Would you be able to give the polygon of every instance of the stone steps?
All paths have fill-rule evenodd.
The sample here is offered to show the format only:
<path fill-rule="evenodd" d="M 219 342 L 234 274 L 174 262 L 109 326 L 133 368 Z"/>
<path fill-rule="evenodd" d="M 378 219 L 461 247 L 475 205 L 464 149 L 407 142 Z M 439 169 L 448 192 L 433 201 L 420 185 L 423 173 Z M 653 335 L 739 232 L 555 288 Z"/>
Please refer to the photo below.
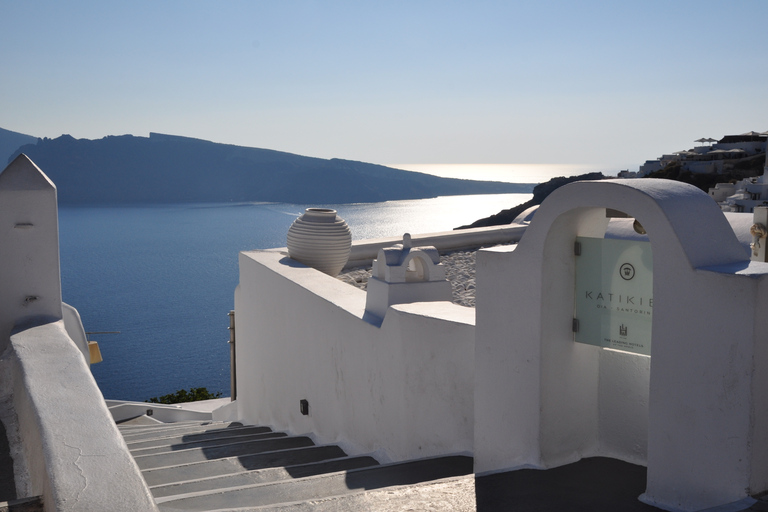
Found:
<path fill-rule="evenodd" d="M 338 500 L 327 498 L 356 495 L 374 489 L 409 485 L 472 474 L 472 457 L 452 456 L 381 465 L 371 456 L 348 456 L 340 447 L 333 445 L 316 445 L 307 436 L 292 436 L 263 427 L 245 426 L 238 423 L 214 422 L 187 422 L 162 425 L 148 424 L 140 420 L 119 427 L 160 509 L 165 511 L 182 510 L 198 511 L 251 510 L 267 510 L 274 507 L 311 505 L 318 500 L 330 504 Z"/>
<path fill-rule="evenodd" d="M 222 447 L 227 445 L 248 443 L 270 439 L 275 439 L 288 437 L 287 434 L 279 432 L 268 432 L 264 433 L 236 436 L 229 435 L 225 437 L 220 437 L 201 440 L 183 440 L 175 444 L 168 445 L 168 444 L 136 448 L 129 445 L 129 449 L 134 457 L 174 452 L 185 450 L 199 449 L 205 451 L 210 448 Z"/>
<path fill-rule="evenodd" d="M 446 512 L 477 512 L 474 488 L 474 475 L 454 477 L 409 485 L 383 488 L 315 499 L 254 507 L 236 508 L 221 508 L 211 512 L 359 512 L 363 511 L 392 512 L 421 511 Z M 483 509 L 488 511 L 517 510 L 514 506 L 505 508 Z M 522 512 L 542 512 L 541 508 Z"/>
<path fill-rule="evenodd" d="M 209 447 L 188 449 L 164 453 L 145 455 L 135 455 L 134 459 L 141 470 L 175 466 L 214 459 L 252 455 L 260 453 L 279 451 L 292 448 L 305 447 L 314 445 L 310 438 L 304 436 L 292 437 L 284 437 L 227 443 Z"/>
<path fill-rule="evenodd" d="M 167 424 L 155 426 L 155 425 L 142 427 L 138 426 L 118 426 L 124 437 L 127 443 L 147 440 L 167 438 L 206 433 L 211 433 L 215 434 L 242 427 L 240 423 L 214 422 L 211 421 L 207 422 L 191 422 Z"/>
<path fill-rule="evenodd" d="M 224 509 L 244 509 L 315 500 L 335 496 L 343 496 L 388 487 L 418 484 L 422 482 L 453 477 L 472 471 L 472 458 L 459 456 L 419 460 L 370 468 L 342 471 L 314 476 L 274 482 L 234 487 L 223 489 L 195 492 L 155 499 L 162 510 L 210 511 Z"/>
<path fill-rule="evenodd" d="M 156 497 L 163 497 L 230 488 L 269 483 L 349 470 L 378 465 L 377 461 L 371 457 L 346 457 L 313 463 L 253 470 L 227 475 L 211 477 L 150 487 L 152 494 Z"/>
<path fill-rule="evenodd" d="M 188 444 L 220 439 L 228 437 L 238 437 L 263 434 L 270 434 L 273 432 L 267 427 L 235 427 L 226 429 L 224 433 L 219 429 L 200 433 L 196 433 L 172 436 L 163 436 L 150 439 L 129 441 L 131 440 L 126 439 L 129 448 L 132 452 L 147 448 L 161 447 L 170 445 L 183 444 Z"/>
<path fill-rule="evenodd" d="M 308 447 L 212 460 L 196 463 L 146 470 L 142 472 L 146 482 L 151 487 L 177 482 L 182 482 L 263 469 L 284 467 L 345 457 L 345 453 L 338 446 L 314 446 Z"/>

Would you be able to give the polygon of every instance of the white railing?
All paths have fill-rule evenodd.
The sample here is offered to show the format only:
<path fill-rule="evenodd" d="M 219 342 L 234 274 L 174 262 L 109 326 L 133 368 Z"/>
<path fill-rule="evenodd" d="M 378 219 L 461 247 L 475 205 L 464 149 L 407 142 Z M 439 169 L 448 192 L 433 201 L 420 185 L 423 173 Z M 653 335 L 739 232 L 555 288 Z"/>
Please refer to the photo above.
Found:
<path fill-rule="evenodd" d="M 525 232 L 527 225 L 521 224 L 509 224 L 511 225 L 483 227 L 432 233 L 411 235 L 411 242 L 413 247 L 432 246 L 441 252 L 445 252 L 501 244 L 517 243 Z M 345 268 L 351 268 L 361 266 L 369 266 L 377 256 L 379 249 L 392 246 L 398 243 L 402 243 L 402 237 L 389 237 L 384 238 L 353 241 L 350 256 Z"/>
<path fill-rule="evenodd" d="M 64 511 L 85 510 L 113 510 L 117 503 L 124 510 L 157 511 L 151 495 L 104 401 L 82 353 L 67 334 L 62 320 L 18 329 L 10 336 L 10 345 L 0 364 L 0 371 L 6 375 L 5 391 L 9 392 L 18 430 L 16 435 L 20 441 L 22 460 L 14 460 L 24 466 L 16 471 L 17 485 L 28 496 L 42 495 L 46 510 Z"/>

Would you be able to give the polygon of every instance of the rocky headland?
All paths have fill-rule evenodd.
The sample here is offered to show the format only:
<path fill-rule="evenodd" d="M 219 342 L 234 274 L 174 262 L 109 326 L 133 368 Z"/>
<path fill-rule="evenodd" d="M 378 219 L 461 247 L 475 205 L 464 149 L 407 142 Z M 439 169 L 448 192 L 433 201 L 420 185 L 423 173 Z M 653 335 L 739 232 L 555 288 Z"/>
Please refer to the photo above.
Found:
<path fill-rule="evenodd" d="M 533 198 L 526 202 L 488 217 L 480 219 L 468 225 L 461 226 L 454 229 L 462 229 L 492 226 L 510 224 L 520 214 L 532 206 L 540 205 L 548 195 L 558 188 L 572 182 L 586 180 L 600 180 L 606 178 L 601 172 L 594 172 L 576 176 L 566 177 L 556 177 L 544 183 L 536 185 L 533 189 Z"/>

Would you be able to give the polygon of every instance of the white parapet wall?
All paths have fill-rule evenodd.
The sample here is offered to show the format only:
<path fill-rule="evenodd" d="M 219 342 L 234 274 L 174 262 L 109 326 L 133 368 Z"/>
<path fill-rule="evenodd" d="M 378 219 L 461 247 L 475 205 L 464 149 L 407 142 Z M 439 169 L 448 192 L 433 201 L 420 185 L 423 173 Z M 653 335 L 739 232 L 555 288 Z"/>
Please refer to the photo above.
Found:
<path fill-rule="evenodd" d="M 442 253 L 452 251 L 491 245 L 515 243 L 521 238 L 527 226 L 523 224 L 513 224 L 509 225 L 494 226 L 421 234 L 412 234 L 411 239 L 413 247 L 432 246 Z M 377 257 L 379 250 L 402 242 L 402 236 L 353 241 L 350 256 L 346 268 L 361 266 L 370 266 L 372 261 Z"/>
<path fill-rule="evenodd" d="M 42 496 L 46 511 L 115 510 L 157 510 L 151 495 L 110 414 L 82 353 L 67 334 L 62 321 L 18 328 L 10 338 L 10 345 L 0 360 L 0 371 L 3 375 L 3 388 L 13 406 L 16 427 L 9 437 L 18 438 L 21 446 L 15 446 L 15 470 L 19 495 Z"/>
<path fill-rule="evenodd" d="M 396 461 L 445 454 L 473 451 L 474 310 L 447 302 L 401 304 L 390 307 L 380 327 L 365 318 L 365 292 L 289 259 L 285 253 L 275 250 L 240 253 L 240 282 L 235 295 L 237 344 L 238 416 L 242 421 L 285 429 L 297 434 L 314 433 L 318 442 L 337 442 L 353 453 L 376 453 L 380 459 Z M 302 414 L 300 401 L 307 400 L 308 415 Z"/>
<path fill-rule="evenodd" d="M 157 509 L 141 474 L 116 426 L 90 371 L 87 343 L 77 311 L 68 305 L 63 309 L 61 298 L 56 187 L 35 164 L 22 153 L 0 175 L 0 406 L 14 462 L 14 478 L 18 497 L 42 496 L 45 510 L 58 512 L 124 510 L 153 511 Z"/>
<path fill-rule="evenodd" d="M 764 333 L 768 331 L 768 264 L 748 261 L 748 253 L 721 212 L 706 194 L 691 186 L 662 180 L 643 179 L 581 182 L 564 186 L 546 199 L 517 247 L 480 250 L 477 260 L 477 299 L 475 423 L 475 469 L 479 474 L 531 466 L 549 468 L 590 456 L 604 455 L 647 465 L 647 487 L 643 501 L 668 510 L 699 510 L 731 503 L 768 489 L 768 348 Z M 648 236 L 653 252 L 653 308 L 651 357 L 574 342 L 575 237 L 604 238 L 607 226 L 605 209 L 617 209 L 635 218 Z"/>
<path fill-rule="evenodd" d="M 139 416 L 146 415 L 151 417 L 159 423 L 170 423 L 186 421 L 208 421 L 212 419 L 212 412 L 194 410 L 183 405 L 149 403 L 145 402 L 136 402 L 112 400 L 107 400 L 106 402 L 112 416 L 116 422 L 124 421 Z M 224 404 L 218 403 L 217 407 Z"/>

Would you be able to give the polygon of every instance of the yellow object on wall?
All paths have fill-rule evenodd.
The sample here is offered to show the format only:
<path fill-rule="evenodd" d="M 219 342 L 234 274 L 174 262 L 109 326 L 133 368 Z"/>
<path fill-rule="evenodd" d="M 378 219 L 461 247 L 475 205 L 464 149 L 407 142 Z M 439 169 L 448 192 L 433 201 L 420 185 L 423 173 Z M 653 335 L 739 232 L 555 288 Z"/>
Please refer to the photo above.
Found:
<path fill-rule="evenodd" d="M 88 341 L 88 345 L 90 356 L 90 364 L 98 363 L 103 361 L 97 341 Z"/>

